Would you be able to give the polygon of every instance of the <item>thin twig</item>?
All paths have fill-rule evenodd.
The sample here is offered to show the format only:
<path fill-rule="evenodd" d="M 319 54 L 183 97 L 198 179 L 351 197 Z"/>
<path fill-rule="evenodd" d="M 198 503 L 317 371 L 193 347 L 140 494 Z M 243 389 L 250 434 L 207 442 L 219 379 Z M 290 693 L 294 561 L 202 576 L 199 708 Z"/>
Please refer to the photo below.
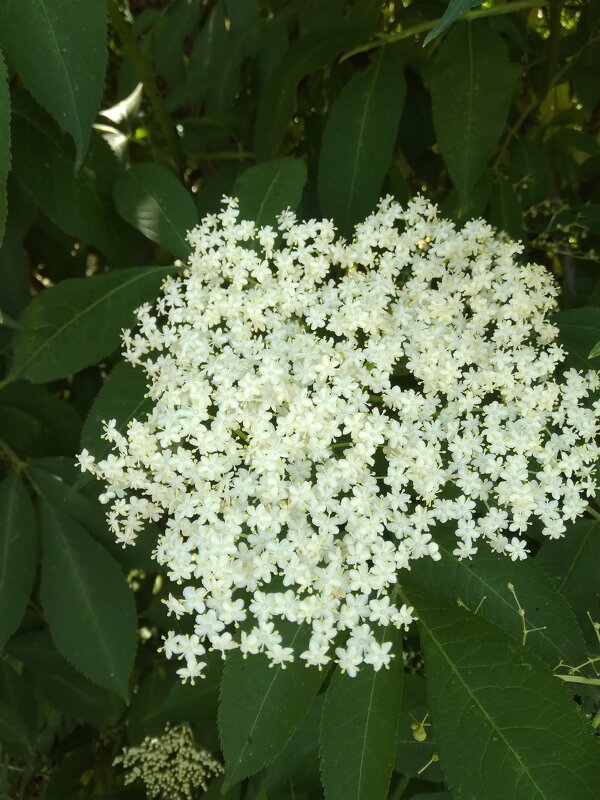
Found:
<path fill-rule="evenodd" d="M 378 39 L 357 47 L 341 56 L 340 61 L 344 61 L 355 55 L 388 45 L 433 30 L 442 18 L 436 18 L 410 27 L 392 34 L 380 35 Z M 501 15 L 517 11 L 546 6 L 549 0 L 514 0 L 516 1 L 487 8 L 477 9 L 463 15 L 460 20 L 470 21 L 491 16 Z"/>

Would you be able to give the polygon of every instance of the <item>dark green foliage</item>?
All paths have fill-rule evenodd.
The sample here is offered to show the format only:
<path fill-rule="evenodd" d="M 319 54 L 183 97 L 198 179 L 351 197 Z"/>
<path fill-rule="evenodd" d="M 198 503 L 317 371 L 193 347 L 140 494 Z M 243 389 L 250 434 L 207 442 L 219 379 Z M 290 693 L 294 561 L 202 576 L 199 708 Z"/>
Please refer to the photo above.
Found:
<path fill-rule="evenodd" d="M 0 14 L 0 798 L 31 800 L 146 799 L 140 782 L 126 788 L 114 758 L 123 747 L 186 721 L 199 742 L 224 762 L 226 774 L 209 785 L 207 800 L 594 800 L 598 797 L 600 706 L 600 510 L 596 499 L 559 541 L 546 541 L 533 526 L 526 533 L 532 557 L 516 563 L 481 548 L 471 561 L 456 561 L 450 533 L 437 530 L 443 561 L 415 560 L 397 588 L 420 620 L 399 643 L 390 669 L 349 677 L 336 668 L 320 672 L 301 661 L 271 669 L 265 658 L 209 653 L 207 679 L 184 685 L 158 649 L 166 632 L 179 625 L 163 604 L 174 589 L 152 556 L 164 520 L 146 527 L 133 547 L 120 547 L 109 530 L 95 479 L 77 469 L 75 455 L 84 447 L 99 459 L 109 454 L 102 423 L 114 418 L 118 432 L 152 410 L 143 370 L 120 359 L 121 330 L 135 327 L 134 309 L 157 296 L 162 282 L 190 252 L 185 233 L 205 215 L 219 212 L 223 193 L 239 198 L 242 216 L 270 226 L 287 207 L 306 219 L 330 217 L 346 237 L 388 192 L 402 202 L 419 192 L 438 204 L 457 225 L 477 215 L 522 244 L 523 258 L 543 264 L 561 289 L 554 317 L 569 368 L 597 370 L 600 365 L 600 163 L 599 16 L 597 3 L 520 0 L 482 4 L 474 0 L 151 0 L 3 0 Z M 292 628 L 297 644 L 308 632 Z"/>

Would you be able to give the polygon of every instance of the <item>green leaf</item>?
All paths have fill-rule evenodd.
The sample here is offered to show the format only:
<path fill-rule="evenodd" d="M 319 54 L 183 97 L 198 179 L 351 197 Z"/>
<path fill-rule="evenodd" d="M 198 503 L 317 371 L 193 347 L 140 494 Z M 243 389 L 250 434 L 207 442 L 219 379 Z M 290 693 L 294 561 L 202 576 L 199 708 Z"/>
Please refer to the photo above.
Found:
<path fill-rule="evenodd" d="M 115 155 L 97 132 L 93 133 L 87 158 L 83 168 L 76 173 L 73 169 L 71 143 L 46 114 L 23 94 L 13 94 L 13 170 L 19 181 L 51 221 L 65 233 L 97 248 L 114 264 L 127 266 L 135 262 L 137 245 L 135 232 L 123 222 L 117 213 L 112 198 L 112 187 L 121 169 Z"/>
<path fill-rule="evenodd" d="M 54 643 L 61 654 L 91 680 L 127 699 L 129 691 L 129 677 L 133 664 L 137 640 L 135 605 L 132 594 L 116 561 L 86 533 L 80 525 L 60 509 L 51 505 L 44 499 L 41 503 L 43 546 L 42 575 L 40 597 Z"/>
<path fill-rule="evenodd" d="M 72 459 L 67 462 L 72 474 L 68 474 L 55 463 L 58 459 L 38 459 L 30 461 L 28 471 L 38 490 L 51 505 L 62 509 L 80 525 L 125 569 L 140 569 L 150 572 L 160 572 L 159 567 L 151 555 L 156 543 L 157 533 L 155 526 L 150 522 L 140 531 L 135 545 L 123 548 L 116 540 L 106 521 L 106 509 L 94 498 L 88 497 L 77 490 L 80 484 L 88 483 L 84 475 L 80 482 L 76 482 L 81 474 Z"/>
<path fill-rule="evenodd" d="M 225 51 L 229 34 L 226 29 L 225 9 L 222 0 L 217 0 L 203 27 L 194 40 L 187 70 L 187 78 L 189 83 L 200 88 L 194 94 L 196 102 L 200 102 L 211 82 L 211 78 L 215 73 L 215 69 L 220 57 Z"/>
<path fill-rule="evenodd" d="M 450 0 L 443 15 L 436 25 L 427 35 L 424 41 L 424 47 L 440 35 L 464 14 L 475 6 L 481 5 L 482 0 Z"/>
<path fill-rule="evenodd" d="M 104 76 L 107 59 L 107 13 L 105 0 L 35 0 L 20 0 L 0 5 L 0 37 L 5 53 L 18 72 L 24 84 L 33 96 L 73 138 L 77 150 L 76 167 L 82 164 L 88 144 L 92 125 L 98 109 L 104 87 Z"/>
<path fill-rule="evenodd" d="M 502 175 L 498 175 L 491 195 L 490 222 L 497 228 L 505 232 L 514 240 L 522 240 L 524 236 L 522 220 L 522 212 L 518 195 L 510 181 Z"/>
<path fill-rule="evenodd" d="M 115 202 L 118 210 L 123 218 L 147 237 L 185 261 L 190 253 L 190 246 L 185 238 L 186 232 L 197 224 L 197 214 L 191 195 L 170 171 L 158 164 L 146 163 L 132 166 L 117 182 L 114 189 Z"/>
<path fill-rule="evenodd" d="M 37 540 L 35 518 L 32 504 L 27 489 L 18 477 L 13 474 L 0 483 L 0 607 L 3 611 L 0 615 L 0 650 L 21 623 L 34 581 L 37 562 Z"/>
<path fill-rule="evenodd" d="M 117 431 L 125 435 L 128 423 L 134 419 L 143 420 L 152 407 L 152 402 L 146 395 L 146 374 L 140 366 L 136 368 L 124 360 L 115 366 L 106 380 L 95 399 L 83 426 L 80 444 L 98 459 L 105 458 L 111 449 L 110 443 L 100 438 L 103 432 L 103 421 L 115 419 Z"/>
<path fill-rule="evenodd" d="M 291 790 L 293 796 L 298 796 L 299 792 L 313 792 L 315 796 L 321 796 L 321 785 L 319 771 L 318 754 L 319 731 L 324 695 L 322 694 L 316 697 L 303 721 L 280 754 L 261 776 L 261 785 L 266 791 L 269 797 L 273 791 L 275 798 L 278 792 L 286 793 Z"/>
<path fill-rule="evenodd" d="M 23 663 L 42 692 L 52 706 L 69 718 L 86 722 L 101 730 L 116 720 L 123 710 L 123 702 L 113 693 L 97 686 L 84 677 L 58 654 L 47 630 L 24 633 L 12 639 L 9 646 L 10 654 Z"/>
<path fill-rule="evenodd" d="M 219 690 L 223 669 L 223 663 L 221 658 L 209 653 L 206 677 L 193 685 L 189 683 L 185 684 L 177 677 L 172 684 L 162 702 L 148 711 L 147 718 L 153 720 L 160 719 L 169 720 L 173 722 L 184 721 L 214 720 L 218 705 Z"/>
<path fill-rule="evenodd" d="M 425 558 L 414 561 L 409 572 L 403 578 L 403 585 L 426 591 L 445 604 L 460 603 L 496 625 L 520 643 L 524 639 L 523 622 L 530 631 L 525 637 L 525 645 L 553 667 L 563 659 L 573 663 L 585 661 L 585 642 L 572 610 L 548 574 L 532 559 L 514 562 L 482 545 L 471 559 L 459 560 L 451 554 L 456 542 L 455 534 L 439 525 L 434 537 L 439 544 L 442 559 L 439 563 Z M 526 617 L 521 617 L 519 607 L 523 608 Z M 511 583 L 519 603 L 509 588 Z"/>
<path fill-rule="evenodd" d="M 321 210 L 326 217 L 332 217 L 345 235 L 350 236 L 355 225 L 373 211 L 380 196 L 382 185 L 390 163 L 406 93 L 402 61 L 395 47 L 383 47 L 367 72 L 355 74 L 346 85 L 333 104 L 325 127 L 320 154 L 318 185 Z"/>
<path fill-rule="evenodd" d="M 66 454 L 71 455 L 77 446 L 81 425 L 81 421 L 73 406 L 53 395 L 41 387 L 32 385 L 25 381 L 18 381 L 0 389 L 0 437 L 14 449 L 33 457 Z"/>
<path fill-rule="evenodd" d="M 33 684 L 18 672 L 3 659 L 0 663 L 0 700 L 8 705 L 20 720 L 27 734 L 27 740 L 31 746 L 35 743 L 37 728 L 37 707 Z"/>
<path fill-rule="evenodd" d="M 19 717 L 16 710 L 0 699 L 0 742 L 9 746 L 16 756 L 24 760 L 32 755 L 32 749 L 29 743 L 27 731 L 23 722 Z M 16 748 L 11 747 L 11 745 L 16 746 Z"/>
<path fill-rule="evenodd" d="M 494 800 L 593 800 L 597 797 L 597 765 L 600 751 L 590 728 L 560 682 L 537 656 L 528 652 L 498 628 L 480 617 L 452 604 L 442 606 L 439 599 L 414 590 L 402 592 L 403 600 L 416 608 L 425 656 L 428 697 L 434 732 L 447 784 L 455 800 L 478 798 Z"/>
<path fill-rule="evenodd" d="M 220 738 L 225 759 L 226 775 L 225 787 L 229 787 L 270 764 L 282 750 L 306 714 L 323 680 L 323 674 L 316 669 L 309 668 L 298 658 L 289 665 L 269 667 L 268 659 L 261 655 L 244 659 L 238 651 L 228 655 L 223 675 L 218 716 Z M 292 633 L 284 637 L 286 645 L 299 652 L 306 646 L 309 636 L 306 626 L 291 626 Z M 288 627 L 280 624 L 280 631 L 283 636 Z"/>
<path fill-rule="evenodd" d="M 277 214 L 289 207 L 292 211 L 298 206 L 306 179 L 306 166 L 302 160 L 291 158 L 279 158 L 247 169 L 236 181 L 234 193 L 239 199 L 241 219 L 253 220 L 260 226 L 275 224 Z"/>
<path fill-rule="evenodd" d="M 6 184 L 8 175 L 10 168 L 10 98 L 6 68 L 3 57 L 0 51 L 0 241 L 1 243 L 4 235 L 7 215 L 7 189 Z"/>
<path fill-rule="evenodd" d="M 588 360 L 600 356 L 600 339 L 594 346 L 590 352 L 588 356 Z"/>
<path fill-rule="evenodd" d="M 156 298 L 162 281 L 173 271 L 169 268 L 153 267 L 139 267 L 88 278 L 67 279 L 36 296 L 25 309 L 19 321 L 20 325 L 14 340 L 14 360 L 10 374 L 12 378 L 24 377 L 35 383 L 52 381 L 66 376 L 95 363 L 115 350 L 119 345 L 122 329 L 135 323 L 133 311 L 144 302 Z"/>
<path fill-rule="evenodd" d="M 589 626 L 588 611 L 596 621 L 599 615 L 600 583 L 598 579 L 598 566 L 600 562 L 600 523 L 589 520 L 579 520 L 569 526 L 563 538 L 558 540 L 544 543 L 535 558 L 536 562 L 558 581 L 558 587 L 569 602 L 584 630 Z M 574 666 L 579 662 L 574 660 L 569 662 Z"/>
<path fill-rule="evenodd" d="M 354 678 L 336 669 L 327 692 L 321 722 L 320 745 L 320 760 L 322 780 L 327 800 L 386 800 L 392 769 L 401 704 L 403 671 L 401 638 L 398 632 L 386 630 L 381 636 L 381 641 L 393 640 L 395 656 L 389 669 L 374 670 L 365 664 Z"/>
<path fill-rule="evenodd" d="M 258 106 L 255 133 L 255 146 L 257 157 L 261 160 L 269 159 L 275 156 L 295 107 L 296 90 L 301 80 L 308 75 L 318 71 L 332 61 L 342 52 L 358 42 L 364 35 L 364 30 L 338 26 L 335 30 L 329 29 L 307 34 L 292 45 L 276 72 L 272 76 L 261 96 Z"/>
<path fill-rule="evenodd" d="M 585 307 L 563 310 L 554 315 L 553 322 L 559 327 L 559 335 L 558 340 L 565 348 L 567 352 L 566 364 L 580 370 L 594 370 L 595 366 L 589 360 L 597 342 L 600 338 L 600 309 L 593 307 Z"/>
<path fill-rule="evenodd" d="M 475 23 L 462 23 L 452 30 L 441 46 L 434 63 L 431 84 L 433 118 L 441 153 L 461 198 L 465 199 L 482 173 L 505 127 L 513 85 L 513 74 L 509 63 L 507 49 L 503 39 L 489 28 L 485 21 Z"/>

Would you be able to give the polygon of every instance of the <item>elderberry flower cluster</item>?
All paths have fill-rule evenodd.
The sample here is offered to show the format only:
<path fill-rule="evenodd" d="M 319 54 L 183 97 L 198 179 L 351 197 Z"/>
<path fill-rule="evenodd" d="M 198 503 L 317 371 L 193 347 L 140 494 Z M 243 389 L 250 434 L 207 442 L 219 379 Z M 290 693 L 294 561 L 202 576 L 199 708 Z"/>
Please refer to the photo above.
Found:
<path fill-rule="evenodd" d="M 126 747 L 113 763 L 122 765 L 126 772 L 125 785 L 141 780 L 144 784 L 149 798 L 159 797 L 174 800 L 194 800 L 200 787 L 206 792 L 208 780 L 224 772 L 223 767 L 209 752 L 195 745 L 193 734 L 189 726 L 185 724 L 173 728 L 167 723 L 164 734 L 156 737 L 146 737 L 138 746 Z"/>
<path fill-rule="evenodd" d="M 415 558 L 440 558 L 434 530 L 441 523 L 454 527 L 457 558 L 471 557 L 483 542 L 514 560 L 526 557 L 525 531 L 536 520 L 547 538 L 562 537 L 566 522 L 582 514 L 595 487 L 593 469 L 598 457 L 598 376 L 560 368 L 564 356 L 548 314 L 555 307 L 556 285 L 542 266 L 516 262 L 521 246 L 501 238 L 483 221 L 470 221 L 459 231 L 422 197 L 403 208 L 389 198 L 357 228 L 351 242 L 338 238 L 330 220 L 299 222 L 290 211 L 280 214 L 276 229 L 240 219 L 236 201 L 227 199 L 220 214 L 207 216 L 188 236 L 193 252 L 181 276 L 167 279 L 155 308 L 145 304 L 137 311 L 138 331 L 124 331 L 125 358 L 145 371 L 152 411 L 120 432 L 110 420 L 104 434 L 114 451 L 98 463 L 84 450 L 79 463 L 108 485 L 100 500 L 109 505 L 108 521 L 118 541 L 130 545 L 149 520 L 162 523 L 154 556 L 178 588 L 167 600 L 170 613 L 189 622 L 187 633 L 171 632 L 164 641 L 164 652 L 185 662 L 178 673 L 185 679 L 202 675 L 206 649 L 266 655 L 276 665 L 299 658 L 320 668 L 333 660 L 352 676 L 363 663 L 380 670 L 391 659 L 390 629 L 409 626 L 414 610 L 395 601 L 397 581 Z M 302 646 L 293 649 L 283 635 L 294 624 L 309 632 Z"/>

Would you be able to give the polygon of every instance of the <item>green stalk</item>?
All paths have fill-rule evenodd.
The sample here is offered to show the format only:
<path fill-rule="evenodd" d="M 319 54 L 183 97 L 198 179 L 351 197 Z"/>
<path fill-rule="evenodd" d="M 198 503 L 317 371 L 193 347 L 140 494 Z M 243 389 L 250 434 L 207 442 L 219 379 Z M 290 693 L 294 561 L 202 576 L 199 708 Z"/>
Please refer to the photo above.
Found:
<path fill-rule="evenodd" d="M 340 60 L 344 61 L 359 53 L 365 52 L 391 44 L 431 30 L 440 22 L 441 17 L 410 27 L 393 34 L 382 35 L 376 40 L 360 46 L 344 54 Z M 493 16 L 540 7 L 547 5 L 548 0 L 515 0 L 515 2 L 509 2 L 487 8 L 477 9 L 463 15 L 460 19 L 468 21 Z"/>

